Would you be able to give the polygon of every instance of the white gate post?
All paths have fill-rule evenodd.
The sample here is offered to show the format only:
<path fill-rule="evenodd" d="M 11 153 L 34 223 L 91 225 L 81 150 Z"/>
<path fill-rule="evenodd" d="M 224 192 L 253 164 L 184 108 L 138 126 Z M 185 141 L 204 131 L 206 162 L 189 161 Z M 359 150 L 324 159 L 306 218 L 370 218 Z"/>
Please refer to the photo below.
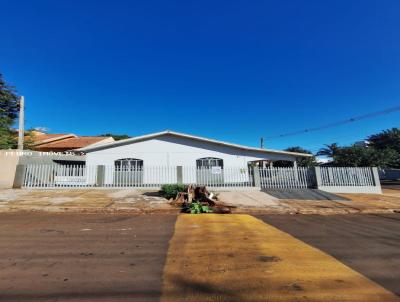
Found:
<path fill-rule="evenodd" d="M 103 165 L 98 165 L 97 168 L 96 186 L 99 187 L 103 187 L 105 182 L 105 166 Z"/>
<path fill-rule="evenodd" d="M 254 166 L 253 169 L 254 185 L 255 187 L 260 188 L 261 188 L 261 187 L 260 170 L 258 166 Z"/>
<path fill-rule="evenodd" d="M 315 166 L 314 168 L 316 184 L 316 188 L 318 189 L 323 186 L 322 181 L 321 172 L 321 168 L 319 166 Z"/>
<path fill-rule="evenodd" d="M 381 190 L 381 185 L 380 181 L 379 174 L 377 167 L 371 167 L 371 169 L 373 181 L 374 186 L 379 188 L 380 192 Z"/>
<path fill-rule="evenodd" d="M 184 167 L 180 166 L 175 167 L 177 168 L 177 183 L 179 184 L 183 184 L 183 168 Z"/>
<path fill-rule="evenodd" d="M 20 188 L 23 186 L 25 177 L 26 169 L 26 165 L 24 165 L 18 164 L 16 167 L 15 175 L 14 177 L 13 188 Z"/>

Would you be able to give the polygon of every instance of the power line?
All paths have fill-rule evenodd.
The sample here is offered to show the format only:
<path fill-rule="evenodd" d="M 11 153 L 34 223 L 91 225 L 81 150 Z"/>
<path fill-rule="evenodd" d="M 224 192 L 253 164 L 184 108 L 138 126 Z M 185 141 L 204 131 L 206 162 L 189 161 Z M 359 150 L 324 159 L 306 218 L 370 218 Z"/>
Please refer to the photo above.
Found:
<path fill-rule="evenodd" d="M 332 128 L 350 123 L 353 123 L 358 121 L 376 117 L 379 116 L 389 114 L 398 111 L 400 111 L 400 106 L 396 106 L 396 107 L 389 108 L 384 110 L 374 112 L 358 116 L 353 117 L 348 119 L 323 125 L 316 127 L 301 130 L 285 133 L 278 135 L 277 135 L 266 137 L 266 139 L 273 139 L 285 137 L 298 135 L 311 132 Z"/>

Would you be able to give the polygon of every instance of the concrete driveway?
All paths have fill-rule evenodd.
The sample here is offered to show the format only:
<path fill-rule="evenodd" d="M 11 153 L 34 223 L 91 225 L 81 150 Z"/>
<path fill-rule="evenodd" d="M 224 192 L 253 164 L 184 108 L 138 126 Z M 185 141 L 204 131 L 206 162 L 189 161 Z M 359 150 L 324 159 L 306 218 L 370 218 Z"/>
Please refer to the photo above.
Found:
<path fill-rule="evenodd" d="M 261 212 L 275 214 L 337 214 L 360 213 L 391 213 L 400 211 L 400 195 L 399 191 L 389 190 L 383 190 L 385 194 L 337 194 L 338 198 L 333 199 L 332 194 L 323 194 L 320 199 L 315 197 L 321 195 L 314 192 L 310 194 L 310 200 L 303 197 L 308 195 L 302 190 L 297 190 L 300 192 L 294 192 L 275 195 L 286 199 L 279 199 L 268 192 L 258 191 L 243 191 L 221 192 L 218 196 L 219 200 L 229 205 L 237 207 L 235 213 L 254 213 Z M 331 200 L 326 198 L 327 195 Z M 300 196 L 300 198 L 295 197 Z"/>

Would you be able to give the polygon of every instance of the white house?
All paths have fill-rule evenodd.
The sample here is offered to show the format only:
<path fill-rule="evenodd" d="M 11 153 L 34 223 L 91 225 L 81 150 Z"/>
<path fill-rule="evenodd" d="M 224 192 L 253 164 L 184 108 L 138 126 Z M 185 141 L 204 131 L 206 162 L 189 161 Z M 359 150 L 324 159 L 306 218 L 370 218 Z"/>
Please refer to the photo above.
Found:
<path fill-rule="evenodd" d="M 169 177 L 172 183 L 176 180 L 176 166 L 183 166 L 183 182 L 188 183 L 194 182 L 193 177 L 202 177 L 198 170 L 204 170 L 208 177 L 220 177 L 223 182 L 242 181 L 245 176 L 229 176 L 228 169 L 239 169 L 246 175 L 249 165 L 263 165 L 270 164 L 276 161 L 290 161 L 295 164 L 297 158 L 311 156 L 307 154 L 250 147 L 220 141 L 171 131 L 165 131 L 94 146 L 89 146 L 78 150 L 86 153 L 86 166 L 98 166 L 102 165 L 106 166 L 105 183 L 115 183 L 116 175 L 121 178 L 128 177 L 120 174 L 130 171 L 129 181 L 134 180 L 145 183 L 159 183 L 162 177 L 164 183 Z M 191 174 L 185 167 L 198 172 Z"/>

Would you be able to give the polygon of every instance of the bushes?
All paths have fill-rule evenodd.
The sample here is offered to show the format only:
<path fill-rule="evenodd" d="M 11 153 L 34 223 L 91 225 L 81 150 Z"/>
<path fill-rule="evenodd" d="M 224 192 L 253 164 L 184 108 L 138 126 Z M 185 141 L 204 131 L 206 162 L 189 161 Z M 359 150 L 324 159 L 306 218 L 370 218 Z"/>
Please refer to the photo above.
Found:
<path fill-rule="evenodd" d="M 167 199 L 174 198 L 176 197 L 179 192 L 187 192 L 188 186 L 183 184 L 166 184 L 161 186 L 161 195 Z"/>
<path fill-rule="evenodd" d="M 204 205 L 199 202 L 195 201 L 188 205 L 183 207 L 183 212 L 194 214 L 208 213 L 212 213 L 213 212 L 211 208 L 207 205 Z"/>

